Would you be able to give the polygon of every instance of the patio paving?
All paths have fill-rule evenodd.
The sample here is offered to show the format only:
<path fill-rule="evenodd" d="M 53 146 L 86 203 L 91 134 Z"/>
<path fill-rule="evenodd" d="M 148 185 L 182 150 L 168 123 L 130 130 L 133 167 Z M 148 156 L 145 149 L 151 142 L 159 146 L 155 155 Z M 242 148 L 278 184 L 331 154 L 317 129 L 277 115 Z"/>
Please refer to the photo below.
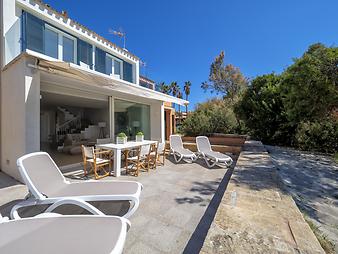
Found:
<path fill-rule="evenodd" d="M 140 207 L 130 219 L 132 226 L 128 233 L 124 253 L 198 253 L 202 246 L 219 204 L 231 175 L 233 169 L 220 168 L 208 169 L 203 162 L 191 164 L 184 163 L 176 164 L 166 159 L 166 165 L 150 172 L 142 172 L 139 177 L 135 177 L 122 175 L 118 180 L 135 180 L 140 182 L 145 186 L 141 196 Z M 0 212 L 7 217 L 11 207 L 27 194 L 26 187 L 0 172 Z M 127 209 L 125 202 L 117 202 L 113 205 L 107 202 L 97 204 L 99 208 L 111 214 L 120 214 Z M 44 207 L 21 210 L 22 217 L 33 215 L 43 211 Z M 72 207 L 65 207 L 56 211 L 65 214 L 74 212 L 82 213 L 81 209 L 76 209 Z M 76 181 L 80 180 L 74 168 L 65 170 L 67 176 Z M 104 180 L 117 180 L 113 176 Z"/>

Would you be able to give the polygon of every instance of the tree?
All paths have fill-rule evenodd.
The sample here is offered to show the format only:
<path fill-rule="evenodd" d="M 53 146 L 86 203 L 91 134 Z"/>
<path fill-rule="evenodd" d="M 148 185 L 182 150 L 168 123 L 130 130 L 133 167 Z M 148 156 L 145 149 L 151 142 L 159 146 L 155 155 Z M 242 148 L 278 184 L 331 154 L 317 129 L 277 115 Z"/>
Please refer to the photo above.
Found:
<path fill-rule="evenodd" d="M 224 60 L 224 53 L 225 52 L 221 51 L 220 55 L 216 57 L 214 61 L 210 66 L 209 81 L 203 82 L 201 86 L 205 91 L 209 90 L 212 92 L 216 92 L 217 94 L 221 94 L 225 97 L 229 98 L 233 101 L 237 95 L 247 87 L 248 83 L 248 79 L 244 77 L 239 68 L 235 67 L 231 64 L 225 65 Z"/>
<path fill-rule="evenodd" d="M 181 106 L 182 105 L 178 104 L 178 112 L 179 120 L 179 124 L 181 124 L 182 120 L 181 110 Z M 182 99 L 183 96 L 181 91 L 180 88 L 181 87 L 178 87 L 177 98 Z"/>
<path fill-rule="evenodd" d="M 338 107 L 338 47 L 326 47 L 321 44 L 314 44 L 305 52 L 301 58 L 295 60 L 293 64 L 285 70 L 282 76 L 281 86 L 282 90 L 283 102 L 285 106 L 287 118 L 290 123 L 296 127 L 301 121 L 314 121 L 314 120 L 327 117 L 334 109 Z"/>
<path fill-rule="evenodd" d="M 184 90 L 186 97 L 186 99 L 187 101 L 190 94 L 191 81 L 190 83 L 190 81 L 186 81 L 184 85 Z M 185 105 L 186 109 L 186 114 L 188 114 L 188 105 Z"/>
<path fill-rule="evenodd" d="M 163 82 L 161 82 L 161 83 L 157 85 L 157 90 L 165 94 L 168 94 L 168 96 L 171 92 L 171 87 Z"/>
<path fill-rule="evenodd" d="M 266 143 L 281 144 L 291 144 L 291 139 L 290 134 L 292 134 L 295 130 L 290 130 L 287 125 L 287 121 L 281 94 L 280 82 L 281 78 L 280 76 L 272 73 L 270 74 L 259 76 L 252 80 L 251 85 L 244 93 L 240 100 L 235 106 L 235 113 L 245 124 L 249 131 L 249 134 L 255 138 L 261 140 Z"/>
<path fill-rule="evenodd" d="M 170 84 L 170 88 L 171 90 L 172 96 L 176 97 L 179 90 L 179 86 L 178 86 L 177 82 L 173 82 Z"/>

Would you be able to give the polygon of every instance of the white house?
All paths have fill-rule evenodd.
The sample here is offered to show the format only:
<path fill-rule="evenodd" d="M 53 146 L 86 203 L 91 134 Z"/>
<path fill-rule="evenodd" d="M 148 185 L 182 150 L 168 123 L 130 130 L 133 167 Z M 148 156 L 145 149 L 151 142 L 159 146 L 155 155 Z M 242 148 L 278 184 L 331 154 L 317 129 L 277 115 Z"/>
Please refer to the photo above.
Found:
<path fill-rule="evenodd" d="M 163 94 L 139 85 L 139 58 L 126 50 L 121 48 L 67 17 L 66 13 L 60 13 L 38 0 L 1 0 L 1 54 L 0 89 L 1 115 L 0 130 L 1 134 L 0 147 L 1 170 L 20 180 L 16 165 L 17 158 L 26 153 L 42 150 L 49 152 L 56 161 L 62 165 L 78 162 L 80 158 L 79 149 L 80 144 L 92 144 L 100 137 L 114 138 L 117 133 L 124 132 L 132 139 L 137 131 L 142 131 L 147 139 L 163 141 L 165 136 L 164 101 L 184 105 L 187 101 Z"/>

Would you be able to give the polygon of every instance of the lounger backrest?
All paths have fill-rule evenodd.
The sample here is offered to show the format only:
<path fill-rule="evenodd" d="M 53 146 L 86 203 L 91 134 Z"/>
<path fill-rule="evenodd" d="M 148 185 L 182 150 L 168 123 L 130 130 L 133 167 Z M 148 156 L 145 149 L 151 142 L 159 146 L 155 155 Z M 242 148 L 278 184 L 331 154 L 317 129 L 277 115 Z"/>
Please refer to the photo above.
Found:
<path fill-rule="evenodd" d="M 175 150 L 175 149 L 179 148 L 183 148 L 183 143 L 180 135 L 171 135 L 170 138 L 170 148 Z"/>
<path fill-rule="evenodd" d="M 48 194 L 57 190 L 63 187 L 66 181 L 56 164 L 48 154 L 44 152 L 37 152 L 21 156 L 17 161 L 17 165 L 23 180 L 32 194 L 37 198 L 42 198 L 48 196 Z"/>
<path fill-rule="evenodd" d="M 208 151 L 212 151 L 211 146 L 209 140 L 206 136 L 200 136 L 196 137 L 196 142 L 198 151 L 201 152 Z"/>

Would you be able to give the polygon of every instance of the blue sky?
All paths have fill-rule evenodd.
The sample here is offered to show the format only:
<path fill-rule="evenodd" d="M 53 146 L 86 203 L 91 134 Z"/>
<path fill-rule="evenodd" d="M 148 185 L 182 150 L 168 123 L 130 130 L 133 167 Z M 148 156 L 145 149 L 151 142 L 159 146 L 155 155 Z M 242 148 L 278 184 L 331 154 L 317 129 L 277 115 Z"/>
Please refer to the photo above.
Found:
<path fill-rule="evenodd" d="M 189 99 L 193 108 L 195 103 L 204 101 L 212 95 L 203 92 L 200 87 L 201 83 L 208 78 L 210 64 L 221 50 L 225 50 L 225 61 L 239 67 L 246 76 L 252 78 L 258 75 L 273 72 L 279 73 L 291 63 L 293 58 L 300 56 L 311 43 L 321 42 L 329 46 L 337 46 L 338 30 L 338 0 L 244 0 L 212 0 L 208 1 L 200 0 L 160 0 L 147 0 L 139 1 L 133 0 L 111 1 L 107 0 L 97 1 L 81 0 L 45 0 L 53 7 L 60 11 L 67 10 L 70 17 L 117 44 L 122 45 L 120 40 L 107 32 L 109 28 L 117 29 L 121 27 L 127 34 L 126 48 L 147 63 L 146 70 L 142 69 L 141 73 L 157 81 L 171 82 L 176 81 L 183 87 L 184 81 L 190 80 L 192 84 L 192 91 Z"/>

